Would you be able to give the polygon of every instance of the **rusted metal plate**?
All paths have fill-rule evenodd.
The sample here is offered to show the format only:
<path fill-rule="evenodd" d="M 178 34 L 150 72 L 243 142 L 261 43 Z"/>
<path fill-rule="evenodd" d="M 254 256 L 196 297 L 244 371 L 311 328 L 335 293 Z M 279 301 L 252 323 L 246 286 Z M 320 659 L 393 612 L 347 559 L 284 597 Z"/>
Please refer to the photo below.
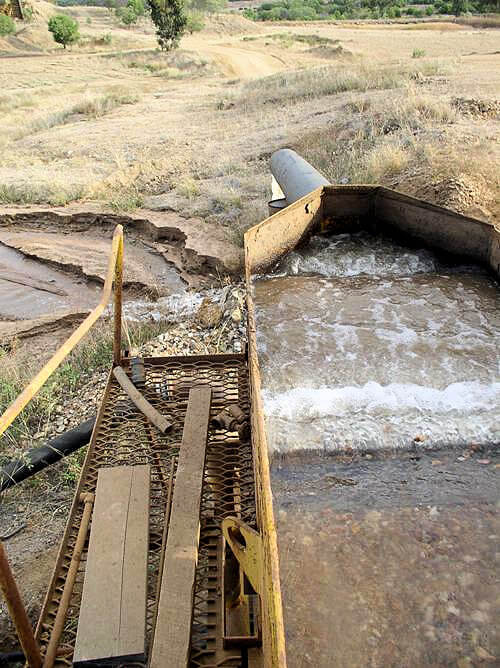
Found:
<path fill-rule="evenodd" d="M 278 259 L 294 248 L 311 233 L 315 226 L 321 220 L 321 196 L 322 190 L 318 189 L 259 224 L 249 229 L 245 234 L 245 265 L 251 272 L 262 271 L 271 265 Z"/>
<path fill-rule="evenodd" d="M 98 662 L 121 663 L 128 661 L 146 661 L 146 619 L 150 465 L 105 467 L 99 471 L 83 591 L 74 656 L 74 666 L 81 667 Z"/>

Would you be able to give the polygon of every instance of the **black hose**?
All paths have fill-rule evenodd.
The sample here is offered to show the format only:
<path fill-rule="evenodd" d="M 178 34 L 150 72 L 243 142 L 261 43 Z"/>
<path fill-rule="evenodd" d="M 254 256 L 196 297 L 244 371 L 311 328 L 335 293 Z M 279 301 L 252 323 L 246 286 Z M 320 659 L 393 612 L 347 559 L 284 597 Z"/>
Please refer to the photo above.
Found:
<path fill-rule="evenodd" d="M 0 666 L 7 666 L 13 663 L 19 663 L 25 661 L 25 657 L 23 651 L 13 651 L 11 652 L 0 653 Z"/>
<path fill-rule="evenodd" d="M 35 474 L 85 445 L 89 443 L 96 417 L 94 416 L 78 426 L 49 441 L 43 446 L 27 451 L 20 459 L 10 462 L 0 470 L 0 493 L 5 490 Z"/>

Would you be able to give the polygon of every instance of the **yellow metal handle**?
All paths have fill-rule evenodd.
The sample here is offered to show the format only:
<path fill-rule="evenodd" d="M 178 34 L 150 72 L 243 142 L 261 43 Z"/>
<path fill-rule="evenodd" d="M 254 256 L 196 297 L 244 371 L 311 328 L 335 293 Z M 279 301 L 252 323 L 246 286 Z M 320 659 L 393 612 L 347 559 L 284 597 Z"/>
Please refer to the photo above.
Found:
<path fill-rule="evenodd" d="M 123 229 L 122 225 L 117 225 L 114 232 L 110 257 L 102 295 L 99 303 L 74 332 L 61 346 L 18 397 L 7 409 L 0 418 L 0 437 L 38 392 L 47 380 L 67 356 L 88 332 L 103 313 L 109 301 L 114 282 L 114 327 L 113 360 L 115 365 L 120 363 L 122 286 L 123 266 Z"/>

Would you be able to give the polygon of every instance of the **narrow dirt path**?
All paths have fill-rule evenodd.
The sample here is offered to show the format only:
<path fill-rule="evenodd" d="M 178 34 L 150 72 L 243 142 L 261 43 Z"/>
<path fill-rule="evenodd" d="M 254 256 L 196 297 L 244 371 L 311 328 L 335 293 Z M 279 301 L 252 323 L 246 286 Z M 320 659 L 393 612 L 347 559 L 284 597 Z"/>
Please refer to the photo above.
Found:
<path fill-rule="evenodd" d="M 257 78 L 274 74 L 286 68 L 287 66 L 286 62 L 277 56 L 269 53 L 253 51 L 228 45 L 216 44 L 204 44 L 199 46 L 196 50 L 199 54 L 209 56 L 220 69 L 223 74 L 240 78 Z"/>

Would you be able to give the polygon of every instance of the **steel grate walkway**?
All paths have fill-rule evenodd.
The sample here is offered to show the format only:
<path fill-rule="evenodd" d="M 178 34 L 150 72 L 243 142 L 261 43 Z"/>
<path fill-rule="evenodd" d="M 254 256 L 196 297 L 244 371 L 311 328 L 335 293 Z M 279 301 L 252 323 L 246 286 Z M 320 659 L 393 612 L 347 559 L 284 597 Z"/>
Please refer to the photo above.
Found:
<path fill-rule="evenodd" d="M 106 387 L 96 426 L 75 498 L 86 492 L 95 492 L 98 470 L 102 467 L 151 464 L 151 488 L 148 566 L 147 640 L 150 646 L 158 597 L 158 576 L 166 511 L 175 481 L 175 472 L 190 388 L 198 384 L 210 384 L 213 393 L 211 418 L 230 404 L 238 404 L 249 420 L 250 404 L 247 363 L 244 355 L 145 358 L 146 384 L 143 396 L 175 425 L 167 434 L 161 435 L 135 407 L 112 376 Z M 210 428 L 208 439 L 201 504 L 200 540 L 191 635 L 191 666 L 246 666 L 245 649 L 225 650 L 222 645 L 221 559 L 222 551 L 221 521 L 225 516 L 235 515 L 251 526 L 256 528 L 255 484 L 251 440 L 239 441 L 238 434 Z M 37 634 L 43 652 L 50 637 L 76 540 L 83 510 L 82 503 L 74 502 L 71 511 L 52 580 L 40 619 Z M 58 650 L 57 666 L 71 666 L 78 622 L 86 560 L 87 544 L 84 550 Z M 122 364 L 127 369 L 127 359 Z"/>

